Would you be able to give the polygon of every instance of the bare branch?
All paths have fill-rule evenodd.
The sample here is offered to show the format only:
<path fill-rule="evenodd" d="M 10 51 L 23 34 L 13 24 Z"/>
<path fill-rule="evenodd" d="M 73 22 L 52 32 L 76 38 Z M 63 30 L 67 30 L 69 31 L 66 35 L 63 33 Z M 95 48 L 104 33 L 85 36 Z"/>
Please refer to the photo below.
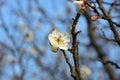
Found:
<path fill-rule="evenodd" d="M 117 23 L 112 20 L 108 17 L 104 16 L 98 12 L 100 11 L 97 10 L 97 8 L 93 8 L 89 3 L 86 3 L 87 5 L 93 9 L 95 13 L 97 13 L 98 16 L 101 16 L 102 19 L 107 20 L 113 24 L 114 24 L 119 27 L 120 27 L 120 24 Z M 103 9 L 102 8 L 102 10 L 103 10 Z M 105 10 L 104 9 L 104 11 L 105 11 Z"/>
<path fill-rule="evenodd" d="M 112 61 L 108 61 L 110 60 L 103 62 L 100 60 L 99 61 L 105 65 L 110 64 L 113 66 L 115 66 L 115 68 L 120 69 L 120 66 L 116 63 Z"/>
<path fill-rule="evenodd" d="M 89 28 L 88 26 L 89 35 L 91 40 L 91 43 L 94 47 L 98 53 L 98 56 L 101 60 L 103 64 L 105 61 L 107 61 L 107 58 L 102 50 L 99 46 L 97 42 L 96 43 L 96 38 L 93 30 L 92 27 L 93 26 L 90 19 L 90 14 L 89 16 L 88 12 L 86 12 L 86 17 Z M 112 69 L 110 65 L 104 65 L 105 68 L 111 80 L 117 80 L 115 74 Z"/>
<path fill-rule="evenodd" d="M 77 80 L 77 78 L 74 72 L 74 68 L 73 68 L 71 63 L 70 63 L 69 59 L 66 54 L 64 50 L 61 50 L 63 54 L 67 64 L 68 64 L 69 68 L 70 68 L 71 76 L 72 76 L 74 80 Z"/>
<path fill-rule="evenodd" d="M 75 70 L 77 74 L 79 80 L 82 80 L 80 73 L 79 65 L 79 61 L 78 48 L 78 43 L 76 39 L 77 35 L 76 34 L 76 27 L 78 20 L 80 16 L 80 14 L 77 14 L 73 22 L 72 27 L 71 33 L 72 35 L 72 41 L 73 39 L 72 46 L 72 52 L 75 66 Z M 78 33 L 79 33 L 79 32 L 78 31 Z"/>

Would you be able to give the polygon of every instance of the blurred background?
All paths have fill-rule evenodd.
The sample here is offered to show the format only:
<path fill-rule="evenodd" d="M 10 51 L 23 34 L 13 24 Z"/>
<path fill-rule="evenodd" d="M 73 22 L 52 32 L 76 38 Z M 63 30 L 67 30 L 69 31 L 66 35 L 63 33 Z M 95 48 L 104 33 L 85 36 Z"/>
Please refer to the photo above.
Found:
<path fill-rule="evenodd" d="M 63 56 L 59 50 L 57 53 L 52 52 L 50 48 L 50 45 L 48 39 L 48 35 L 54 28 L 58 28 L 65 32 L 70 32 L 72 22 L 72 18 L 74 18 L 76 14 L 76 11 L 75 6 L 71 0 L 0 0 L 0 80 L 73 80 L 71 76 L 70 75 L 70 71 L 68 65 L 67 65 Z M 90 39 L 88 33 L 88 26 L 85 17 L 85 15 L 81 15 L 77 26 L 77 30 L 81 30 L 82 31 L 78 36 L 78 41 L 80 42 L 79 46 L 80 62 L 81 65 L 87 65 L 92 71 L 92 73 L 87 80 L 109 80 L 108 76 L 102 64 L 97 58 L 97 52 L 92 45 L 91 46 Z M 115 42 L 111 41 L 107 41 L 97 37 L 97 41 L 101 48 L 104 52 L 108 59 L 120 65 L 120 49 L 119 45 Z M 95 26 L 95 33 L 98 37 L 104 35 L 109 38 L 114 39 L 113 33 L 110 29 L 107 21 L 102 19 L 100 19 L 92 22 Z M 120 5 L 116 5 L 118 6 L 114 6 L 110 12 L 111 17 L 115 22 L 120 23 Z M 110 8 L 110 4 L 115 1 L 113 0 L 104 0 L 103 4 L 107 12 Z M 112 67 L 115 72 L 117 77 L 120 78 L 120 70 L 115 68 L 113 65 Z M 71 53 L 67 52 L 66 52 L 69 57 L 70 61 L 73 63 L 72 57 Z M 93 9 L 89 9 L 91 16 L 96 14 L 91 10 Z M 120 28 L 116 27 L 116 28 L 120 33 Z M 95 0 L 91 1 L 96 3 L 97 8 L 98 6 Z M 120 4 L 119 0 L 115 3 Z M 99 8 L 98 9 L 100 12 Z"/>

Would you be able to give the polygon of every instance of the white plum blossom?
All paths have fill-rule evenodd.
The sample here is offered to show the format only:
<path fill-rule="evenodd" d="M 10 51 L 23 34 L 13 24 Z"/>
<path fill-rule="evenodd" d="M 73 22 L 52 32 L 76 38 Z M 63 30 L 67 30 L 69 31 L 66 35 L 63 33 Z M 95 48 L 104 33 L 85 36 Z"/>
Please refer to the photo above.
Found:
<path fill-rule="evenodd" d="M 84 65 L 80 66 L 80 72 L 82 79 L 85 79 L 90 76 L 92 72 L 90 68 L 88 66 Z"/>
<path fill-rule="evenodd" d="M 56 52 L 59 48 L 60 49 L 67 50 L 70 42 L 70 38 L 69 34 L 65 32 L 66 33 L 64 33 L 57 29 L 55 29 L 52 31 L 53 32 L 49 34 L 48 37 L 48 38 L 50 42 L 52 51 Z"/>
<path fill-rule="evenodd" d="M 76 7 L 76 11 L 81 14 L 82 13 L 87 9 L 87 5 L 86 2 L 85 4 L 86 0 L 81 0 L 79 1 L 73 1 L 73 3 L 74 3 Z"/>

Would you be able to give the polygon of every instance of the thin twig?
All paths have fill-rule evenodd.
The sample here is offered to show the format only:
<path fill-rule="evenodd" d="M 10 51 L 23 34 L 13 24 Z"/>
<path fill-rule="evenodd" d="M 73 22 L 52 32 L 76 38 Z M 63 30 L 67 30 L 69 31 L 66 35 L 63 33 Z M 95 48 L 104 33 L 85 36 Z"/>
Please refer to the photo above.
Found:
<path fill-rule="evenodd" d="M 71 64 L 69 59 L 66 54 L 64 50 L 61 50 L 63 54 L 67 64 L 68 64 L 69 68 L 70 68 L 71 76 L 72 76 L 74 80 L 77 80 L 77 78 L 74 72 L 74 68 L 72 66 L 72 64 Z"/>
<path fill-rule="evenodd" d="M 103 62 L 100 60 L 99 61 L 105 65 L 110 64 L 113 66 L 115 66 L 115 68 L 120 69 L 120 66 L 116 63 L 112 61 L 108 61 L 110 60 Z"/>
<path fill-rule="evenodd" d="M 119 42 L 120 37 L 119 39 L 119 34 L 114 25 L 112 25 L 117 23 L 115 23 L 110 19 L 111 17 L 110 16 L 105 9 L 102 4 L 102 0 L 97 0 L 99 6 L 103 14 L 106 18 L 103 19 L 106 19 L 107 17 L 110 27 L 110 28 L 113 32 L 115 37 L 115 39 L 118 44 L 119 46 L 120 44 L 120 40 Z"/>
<path fill-rule="evenodd" d="M 108 14 L 110 14 L 113 8 L 117 2 L 117 0 L 113 0 L 115 1 L 111 3 L 110 6 L 109 11 L 108 9 Z"/>
<path fill-rule="evenodd" d="M 98 8 L 93 8 L 90 4 L 86 2 L 87 5 L 93 9 L 95 13 L 97 13 L 98 16 L 101 16 L 102 19 L 107 20 L 119 27 L 120 27 L 120 24 L 117 23 L 110 19 L 111 18 L 106 17 L 99 13 L 100 12 L 96 9 Z"/>

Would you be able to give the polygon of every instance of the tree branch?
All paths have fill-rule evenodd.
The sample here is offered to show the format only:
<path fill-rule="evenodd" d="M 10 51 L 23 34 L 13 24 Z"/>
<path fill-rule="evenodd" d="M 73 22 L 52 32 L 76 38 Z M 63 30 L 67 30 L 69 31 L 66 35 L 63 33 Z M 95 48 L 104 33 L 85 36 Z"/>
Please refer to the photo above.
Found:
<path fill-rule="evenodd" d="M 97 0 L 98 3 L 102 12 L 105 16 L 106 17 L 107 17 L 110 27 L 110 28 L 113 32 L 115 37 L 115 39 L 119 46 L 120 44 L 120 39 L 119 41 L 120 37 L 119 39 L 119 34 L 114 25 L 112 24 L 116 24 L 109 18 L 111 18 L 109 14 L 107 13 L 102 4 L 102 1 L 101 0 Z"/>
<path fill-rule="evenodd" d="M 101 60 L 103 64 L 106 60 L 107 62 L 107 57 L 105 56 L 103 51 L 102 50 L 99 46 L 97 42 L 96 41 L 95 33 L 94 32 L 92 28 L 92 26 L 93 26 L 91 21 L 90 16 L 88 13 L 87 11 L 85 15 L 88 25 L 88 28 L 89 36 L 91 40 L 91 43 L 94 47 L 98 53 L 98 56 Z M 114 72 L 109 64 L 105 65 L 104 66 L 110 78 L 110 80 L 117 80 Z"/>
<path fill-rule="evenodd" d="M 66 54 L 64 50 L 61 50 L 63 54 L 67 64 L 68 64 L 69 68 L 70 68 L 71 76 L 72 76 L 74 80 L 77 80 L 77 78 L 74 72 L 74 70 L 71 63 L 70 63 L 69 59 Z"/>
<path fill-rule="evenodd" d="M 115 66 L 115 68 L 120 69 L 120 66 L 116 63 L 108 60 L 108 61 L 103 62 L 101 61 L 104 65 L 111 64 L 113 66 Z"/>
<path fill-rule="evenodd" d="M 95 13 L 97 13 L 98 16 L 101 16 L 102 19 L 107 20 L 113 24 L 114 24 L 119 27 L 120 27 L 120 24 L 119 24 L 115 22 L 111 19 L 105 16 L 104 16 L 98 12 L 100 11 L 97 10 L 97 8 L 93 8 L 89 3 L 86 3 L 87 5 L 93 9 Z"/>
<path fill-rule="evenodd" d="M 75 35 L 79 33 L 80 32 L 76 32 L 76 27 L 78 20 L 80 16 L 81 15 L 77 13 L 77 14 L 73 22 L 72 27 L 71 33 L 72 35 L 72 41 L 73 39 L 72 46 L 72 50 L 73 58 L 75 66 L 75 70 L 77 74 L 79 80 L 82 80 L 80 73 L 79 63 L 79 59 L 78 48 L 78 43 L 76 39 L 77 35 Z"/>

